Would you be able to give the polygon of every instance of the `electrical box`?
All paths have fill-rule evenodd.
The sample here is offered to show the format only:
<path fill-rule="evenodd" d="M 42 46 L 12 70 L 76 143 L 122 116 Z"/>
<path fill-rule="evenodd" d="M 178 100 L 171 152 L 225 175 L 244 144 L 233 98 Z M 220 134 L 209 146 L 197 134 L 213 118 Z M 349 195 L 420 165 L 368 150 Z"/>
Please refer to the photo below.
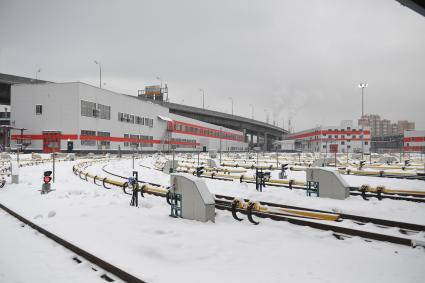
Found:
<path fill-rule="evenodd" d="M 19 164 L 15 161 L 11 161 L 11 183 L 14 184 L 19 184 Z"/>
<path fill-rule="evenodd" d="M 218 162 L 216 160 L 209 158 L 208 158 L 206 162 L 207 167 L 214 168 L 218 167 Z"/>
<path fill-rule="evenodd" d="M 178 161 L 176 160 L 167 160 L 164 164 L 162 171 L 164 173 L 169 174 L 174 172 L 178 167 Z"/>
<path fill-rule="evenodd" d="M 217 150 L 215 149 L 210 149 L 209 152 L 209 157 L 212 158 L 217 158 Z"/>
<path fill-rule="evenodd" d="M 307 168 L 306 173 L 306 179 L 307 183 L 313 183 L 317 189 L 317 193 L 319 197 L 325 197 L 335 199 L 346 199 L 349 195 L 349 185 L 345 181 L 340 175 L 339 173 L 323 168 Z"/>
<path fill-rule="evenodd" d="M 335 158 L 331 157 L 328 157 L 324 158 L 319 158 L 313 161 L 312 166 L 315 167 L 321 167 L 328 166 L 332 163 L 333 165 L 335 162 Z M 337 163 L 341 163 L 339 159 L 337 157 L 336 161 Z"/>
<path fill-rule="evenodd" d="M 215 201 L 213 196 L 209 191 L 204 180 L 202 180 L 193 176 L 174 173 L 171 176 L 170 184 L 171 206 L 171 216 L 200 221 L 205 222 L 210 221 L 215 222 Z"/>

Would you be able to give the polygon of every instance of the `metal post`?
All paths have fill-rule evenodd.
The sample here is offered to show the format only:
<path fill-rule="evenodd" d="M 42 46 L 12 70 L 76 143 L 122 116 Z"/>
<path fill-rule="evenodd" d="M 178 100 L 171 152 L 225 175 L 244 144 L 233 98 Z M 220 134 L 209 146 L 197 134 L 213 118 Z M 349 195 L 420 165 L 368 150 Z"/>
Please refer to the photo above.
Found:
<path fill-rule="evenodd" d="M 254 106 L 252 104 L 249 104 L 251 107 L 252 112 L 251 110 L 252 114 L 251 112 L 252 116 L 251 114 L 252 119 L 254 119 Z"/>
<path fill-rule="evenodd" d="M 172 152 L 172 171 L 174 174 L 174 170 L 175 156 L 175 150 L 173 147 Z"/>
<path fill-rule="evenodd" d="M 200 155 L 200 150 L 198 150 L 198 159 L 197 160 L 198 166 L 199 168 L 199 164 L 200 162 L 199 163 Z"/>
<path fill-rule="evenodd" d="M 52 182 L 55 183 L 55 157 L 56 153 L 54 151 L 52 154 L 53 163 L 52 178 Z"/>
<path fill-rule="evenodd" d="M 133 151 L 132 158 L 132 168 L 134 171 L 134 153 Z"/>
<path fill-rule="evenodd" d="M 349 159 L 349 150 L 347 147 L 347 161 L 346 162 L 348 167 Z"/>
<path fill-rule="evenodd" d="M 100 78 L 99 87 L 102 88 L 102 74 L 101 63 L 99 61 L 95 60 L 95 62 L 94 60 L 95 64 L 99 65 L 99 72 Z"/>
<path fill-rule="evenodd" d="M 203 97 L 202 106 L 203 110 L 205 110 L 205 106 L 204 102 L 205 98 L 204 90 L 202 89 L 199 90 L 202 92 Z"/>
<path fill-rule="evenodd" d="M 335 167 L 337 167 L 337 155 L 336 150 L 334 154 L 335 162 Z"/>
<path fill-rule="evenodd" d="M 278 152 L 276 149 L 276 169 L 278 169 L 279 165 Z"/>
<path fill-rule="evenodd" d="M 221 167 L 222 159 L 222 127 L 220 127 L 219 137 L 220 139 L 220 148 L 219 146 L 220 152 L 220 165 Z"/>

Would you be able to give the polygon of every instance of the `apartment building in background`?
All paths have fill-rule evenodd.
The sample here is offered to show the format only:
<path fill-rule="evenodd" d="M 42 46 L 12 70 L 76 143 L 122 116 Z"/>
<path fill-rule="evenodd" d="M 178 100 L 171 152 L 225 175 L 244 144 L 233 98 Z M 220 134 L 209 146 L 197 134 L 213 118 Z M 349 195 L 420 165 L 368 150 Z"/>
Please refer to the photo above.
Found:
<path fill-rule="evenodd" d="M 381 119 L 380 115 L 372 114 L 366 114 L 361 117 L 358 121 L 359 126 L 368 127 L 371 129 L 371 136 L 374 137 L 379 136 L 398 135 L 396 134 L 402 135 L 406 131 L 411 131 L 415 130 L 415 123 L 405 120 L 400 120 L 396 122 L 392 122 L 387 119 Z"/>

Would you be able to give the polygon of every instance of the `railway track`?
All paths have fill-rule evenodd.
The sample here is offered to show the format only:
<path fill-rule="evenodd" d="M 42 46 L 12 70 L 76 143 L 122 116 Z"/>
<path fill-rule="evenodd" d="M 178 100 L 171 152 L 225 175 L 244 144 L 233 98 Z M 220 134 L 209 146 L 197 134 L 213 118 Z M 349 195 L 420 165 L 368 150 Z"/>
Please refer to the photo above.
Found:
<path fill-rule="evenodd" d="M 379 187 L 360 186 L 362 187 L 350 187 L 350 195 L 357 196 L 362 196 L 366 200 L 372 197 L 380 199 L 385 199 L 402 200 L 414 202 L 425 202 L 425 192 L 420 191 L 391 189 Z M 244 175 L 234 175 L 209 171 L 200 175 L 200 177 L 229 181 L 236 181 L 250 183 L 255 183 L 255 178 Z M 298 189 L 307 190 L 305 182 L 284 179 L 274 180 L 271 179 L 265 182 L 266 185 L 276 187 L 282 187 L 292 189 Z M 190 168 L 178 168 L 177 171 L 180 172 L 193 174 L 197 170 Z"/>
<path fill-rule="evenodd" d="M 1 209 L 21 222 L 26 225 L 37 231 L 62 246 L 76 254 L 72 259 L 78 263 L 82 263 L 84 259 L 92 264 L 92 269 L 95 271 L 99 271 L 98 269 L 99 267 L 106 272 L 99 272 L 101 273 L 100 277 L 108 282 L 112 282 L 116 281 L 108 273 L 126 282 L 137 283 L 143 283 L 146 282 L 132 275 L 112 264 L 77 246 L 69 242 L 36 224 L 12 210 L 4 205 L 0 203 L 0 209 Z"/>
<path fill-rule="evenodd" d="M 284 221 L 301 226 L 306 226 L 325 231 L 331 231 L 336 238 L 341 239 L 356 237 L 361 237 L 368 241 L 374 240 L 388 242 L 412 247 L 425 246 L 425 226 L 416 224 L 368 217 L 313 209 L 309 208 L 292 206 L 268 202 L 259 202 L 246 199 L 239 199 L 232 196 L 219 195 L 215 195 L 216 205 L 216 209 L 231 211 L 234 218 L 238 221 L 243 221 L 236 213 L 239 213 L 247 216 L 248 221 L 254 224 L 260 224 L 253 217 L 263 218 L 267 218 L 278 221 Z M 127 177 L 115 173 L 107 170 L 104 165 L 102 169 L 104 173 L 124 180 L 123 182 L 93 175 L 88 172 L 82 172 L 79 168 L 73 167 L 74 174 L 79 175 L 81 179 L 88 181 L 88 178 L 92 178 L 95 183 L 97 179 L 102 181 L 105 187 L 105 182 L 116 187 L 122 188 L 125 193 L 132 194 L 128 191 Z M 165 197 L 167 198 L 168 189 L 160 185 L 143 180 L 139 180 L 142 195 L 145 193 Z M 361 226 L 372 225 L 374 229 L 390 233 L 381 233 L 346 227 L 344 224 Z"/>

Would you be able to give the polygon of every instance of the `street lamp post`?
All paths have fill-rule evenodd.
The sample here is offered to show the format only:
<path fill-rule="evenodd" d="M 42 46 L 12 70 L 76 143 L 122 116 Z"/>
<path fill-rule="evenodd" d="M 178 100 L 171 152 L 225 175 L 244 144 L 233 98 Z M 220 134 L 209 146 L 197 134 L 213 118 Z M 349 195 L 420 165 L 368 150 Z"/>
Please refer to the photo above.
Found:
<path fill-rule="evenodd" d="M 264 109 L 264 112 L 266 112 L 266 121 L 268 125 L 269 122 L 269 114 L 268 110 Z"/>
<path fill-rule="evenodd" d="M 94 61 L 95 64 L 99 65 L 99 74 L 100 76 L 99 87 L 102 88 L 102 74 L 101 63 L 99 61 L 95 60 Z"/>
<path fill-rule="evenodd" d="M 251 112 L 252 115 L 252 119 L 254 119 L 254 106 L 251 104 L 249 104 L 251 107 L 252 112 L 251 110 L 252 114 Z"/>
<path fill-rule="evenodd" d="M 205 110 L 205 103 L 204 105 L 205 99 L 205 93 L 203 89 L 200 89 L 200 90 L 202 93 L 203 98 L 202 103 L 203 110 Z"/>
<path fill-rule="evenodd" d="M 231 113 L 233 117 L 233 102 L 234 104 L 233 98 L 229 97 L 229 98 L 231 101 Z"/>
<path fill-rule="evenodd" d="M 162 90 L 162 87 L 163 81 L 161 77 L 157 76 L 156 79 L 159 80 L 160 80 L 160 87 Z"/>
<path fill-rule="evenodd" d="M 39 68 L 36 72 L 35 76 L 36 74 L 36 85 L 38 82 L 38 73 L 42 72 L 41 71 L 41 68 Z"/>
<path fill-rule="evenodd" d="M 362 161 L 364 157 L 364 120 L 363 122 L 364 114 L 364 87 L 365 89 L 368 85 L 368 83 L 361 83 L 357 86 L 362 89 L 362 113 L 361 120 L 362 126 L 361 130 L 362 130 L 361 136 L 362 150 Z"/>

